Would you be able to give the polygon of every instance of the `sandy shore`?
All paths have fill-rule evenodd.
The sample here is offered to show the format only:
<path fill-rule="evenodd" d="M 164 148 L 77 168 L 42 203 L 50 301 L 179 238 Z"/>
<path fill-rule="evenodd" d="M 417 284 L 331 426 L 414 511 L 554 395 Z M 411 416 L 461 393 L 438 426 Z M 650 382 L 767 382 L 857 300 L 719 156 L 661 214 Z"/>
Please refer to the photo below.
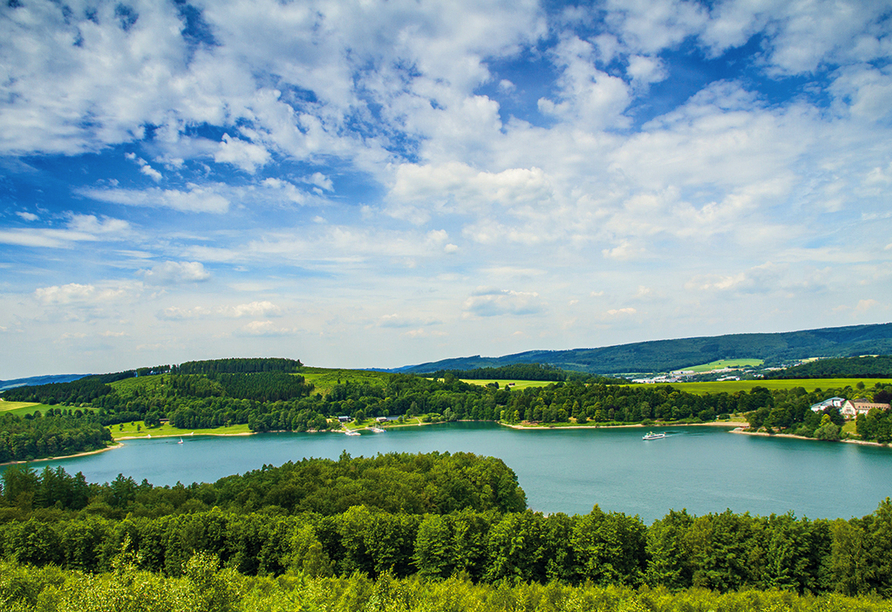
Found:
<path fill-rule="evenodd" d="M 176 433 L 155 435 L 125 436 L 114 439 L 117 441 L 127 440 L 148 439 L 173 438 L 188 437 L 196 435 L 194 432 L 186 434 Z M 204 436 L 219 436 L 223 437 L 228 436 L 247 436 L 254 435 L 258 432 L 241 432 L 237 433 L 201 433 L 197 435 Z"/>
<path fill-rule="evenodd" d="M 37 459 L 30 461 L 16 461 L 0 463 L 0 466 L 43 462 L 87 456 L 102 453 L 111 450 L 121 448 L 125 445 L 118 443 L 111 446 L 93 451 L 85 452 L 69 455 Z"/>
<path fill-rule="evenodd" d="M 755 436 L 785 438 L 805 440 L 809 441 L 822 442 L 822 440 L 791 434 L 782 434 L 778 433 L 770 434 L 766 432 L 759 432 L 745 431 L 743 427 L 738 427 L 731 431 L 731 433 Z M 867 446 L 886 447 L 890 445 L 877 442 L 849 439 L 844 440 L 838 440 L 837 442 Z"/>
<path fill-rule="evenodd" d="M 708 426 L 713 426 L 739 428 L 748 426 L 748 422 L 730 421 L 725 422 L 691 423 L 653 423 L 649 425 L 635 424 L 613 425 L 564 425 L 558 426 L 510 424 L 499 422 L 499 424 L 505 427 L 521 430 L 539 430 L 548 429 L 552 430 L 561 429 L 604 429 L 627 428 L 637 428 L 660 429 L 669 427 Z"/>

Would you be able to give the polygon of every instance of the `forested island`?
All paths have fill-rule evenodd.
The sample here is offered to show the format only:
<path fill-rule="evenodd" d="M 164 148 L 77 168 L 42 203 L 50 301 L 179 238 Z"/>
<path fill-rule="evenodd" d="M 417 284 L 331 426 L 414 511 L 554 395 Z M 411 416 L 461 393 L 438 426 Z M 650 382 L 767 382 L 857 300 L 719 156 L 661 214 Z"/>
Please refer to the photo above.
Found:
<path fill-rule="evenodd" d="M 501 460 L 465 453 L 391 454 L 355 459 L 344 453 L 339 460 L 309 459 L 204 483 L 160 487 L 121 476 L 109 484 L 87 483 L 82 474 L 70 475 L 60 468 L 36 471 L 27 466 L 12 466 L 3 473 L 0 499 L 0 600 L 8 610 L 257 610 L 314 609 L 324 600 L 342 610 L 393 610 L 524 609 L 535 610 L 722 609 L 722 602 L 774 602 L 775 609 L 883 609 L 892 591 L 892 502 L 885 499 L 874 513 L 860 519 L 810 520 L 787 515 L 762 517 L 727 512 L 697 516 L 674 511 L 647 527 L 638 517 L 594 508 L 586 515 L 542 514 L 529 510 L 514 473 Z M 452 595 L 442 600 L 446 584 Z"/>

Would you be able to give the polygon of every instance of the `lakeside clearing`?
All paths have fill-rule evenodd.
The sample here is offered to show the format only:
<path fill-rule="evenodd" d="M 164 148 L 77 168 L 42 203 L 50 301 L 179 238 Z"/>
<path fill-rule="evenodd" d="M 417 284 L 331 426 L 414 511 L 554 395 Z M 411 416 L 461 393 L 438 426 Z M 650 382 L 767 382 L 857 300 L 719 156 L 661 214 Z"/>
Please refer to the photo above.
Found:
<path fill-rule="evenodd" d="M 253 433 L 246 424 L 199 429 L 179 429 L 172 426 L 168 423 L 164 423 L 157 427 L 147 428 L 142 420 L 108 426 L 115 441 L 134 439 L 141 439 L 167 437 L 179 437 L 193 435 L 213 435 L 217 436 L 236 435 L 252 435 Z"/>

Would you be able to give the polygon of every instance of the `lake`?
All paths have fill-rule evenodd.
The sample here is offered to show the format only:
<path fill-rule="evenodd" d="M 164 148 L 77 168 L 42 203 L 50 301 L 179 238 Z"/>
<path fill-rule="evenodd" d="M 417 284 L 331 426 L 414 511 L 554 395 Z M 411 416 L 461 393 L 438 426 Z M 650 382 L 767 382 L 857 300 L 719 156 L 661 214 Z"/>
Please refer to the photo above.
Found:
<path fill-rule="evenodd" d="M 792 511 L 797 517 L 824 518 L 863 516 L 874 511 L 882 499 L 892 495 L 892 450 L 886 448 L 732 434 L 720 427 L 674 427 L 665 429 L 667 438 L 644 442 L 642 428 L 514 430 L 491 423 L 454 423 L 393 429 L 379 435 L 369 432 L 350 437 L 332 433 L 271 433 L 240 437 L 184 436 L 182 445 L 174 438 L 127 441 L 122 448 L 84 457 L 33 463 L 36 468 L 61 466 L 71 474 L 82 471 L 90 483 L 112 481 L 119 473 L 159 485 L 214 481 L 224 476 L 308 457 L 338 458 L 344 450 L 354 456 L 393 452 L 465 451 L 502 458 L 515 472 L 532 509 L 545 512 L 588 513 L 596 503 L 604 510 L 640 516 L 648 525 L 674 508 L 698 515 L 726 510 L 762 515 Z"/>

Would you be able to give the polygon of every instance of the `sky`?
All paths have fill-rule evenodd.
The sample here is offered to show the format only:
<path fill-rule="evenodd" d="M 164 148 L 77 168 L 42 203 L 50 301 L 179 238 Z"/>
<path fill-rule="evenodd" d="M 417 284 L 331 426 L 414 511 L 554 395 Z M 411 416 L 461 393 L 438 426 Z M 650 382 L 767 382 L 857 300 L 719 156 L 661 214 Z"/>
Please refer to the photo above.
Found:
<path fill-rule="evenodd" d="M 453 357 L 603 346 L 670 338 L 807 329 L 892 322 L 892 0 L 609 0 L 578 4 L 547 0 L 303 0 L 123 1 L 8 0 L 0 13 L 0 380 L 42 374 L 103 372 L 221 357 L 289 357 L 317 367 L 389 368 Z"/>

